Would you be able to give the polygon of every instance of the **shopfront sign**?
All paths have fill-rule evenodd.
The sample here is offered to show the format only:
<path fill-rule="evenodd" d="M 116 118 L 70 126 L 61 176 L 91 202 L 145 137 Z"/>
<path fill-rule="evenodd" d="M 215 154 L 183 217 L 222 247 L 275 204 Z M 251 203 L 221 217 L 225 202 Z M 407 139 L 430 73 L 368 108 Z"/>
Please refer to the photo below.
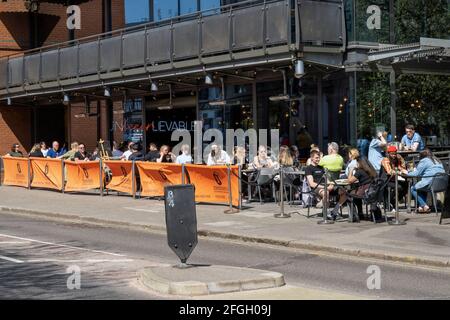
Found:
<path fill-rule="evenodd" d="M 66 25 L 69 30 L 80 30 L 81 28 L 81 10 L 79 6 L 75 5 L 68 6 L 66 12 L 68 16 L 66 21 Z"/>
<path fill-rule="evenodd" d="M 381 10 L 379 6 L 377 5 L 371 5 L 366 9 L 367 14 L 370 14 L 366 22 L 367 28 L 370 30 L 380 30 L 381 28 Z"/>

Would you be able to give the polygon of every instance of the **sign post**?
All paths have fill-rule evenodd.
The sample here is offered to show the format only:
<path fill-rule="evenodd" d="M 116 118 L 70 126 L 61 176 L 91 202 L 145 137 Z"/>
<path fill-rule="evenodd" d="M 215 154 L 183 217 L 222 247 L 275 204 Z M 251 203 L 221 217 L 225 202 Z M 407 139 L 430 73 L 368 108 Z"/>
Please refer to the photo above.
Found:
<path fill-rule="evenodd" d="M 195 189 L 194 185 L 169 185 L 164 188 L 165 212 L 167 236 L 169 246 L 179 258 L 182 263 L 177 267 L 182 268 L 186 268 L 189 266 L 185 263 L 198 243 L 195 196 Z"/>

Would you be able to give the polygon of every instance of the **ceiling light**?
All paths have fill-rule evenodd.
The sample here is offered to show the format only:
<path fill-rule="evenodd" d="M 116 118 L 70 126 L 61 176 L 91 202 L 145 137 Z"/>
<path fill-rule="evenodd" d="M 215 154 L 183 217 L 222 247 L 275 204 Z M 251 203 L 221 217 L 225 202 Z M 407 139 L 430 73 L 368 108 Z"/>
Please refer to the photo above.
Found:
<path fill-rule="evenodd" d="M 288 95 L 279 95 L 277 96 L 273 96 L 269 97 L 269 100 L 272 101 L 285 101 L 290 100 L 290 96 Z"/>
<path fill-rule="evenodd" d="M 295 76 L 296 78 L 300 78 L 305 75 L 304 64 L 305 63 L 301 60 L 296 60 L 295 65 Z"/>
<path fill-rule="evenodd" d="M 63 101 L 65 103 L 69 103 L 70 102 L 70 98 L 68 94 L 64 94 Z"/>
<path fill-rule="evenodd" d="M 158 91 L 158 86 L 153 80 L 151 83 L 151 91 L 154 92 Z"/>
<path fill-rule="evenodd" d="M 9 107 L 12 103 L 12 100 L 9 96 L 7 99 L 7 104 Z"/>
<path fill-rule="evenodd" d="M 107 87 L 105 87 L 104 92 L 104 96 L 106 97 L 110 97 L 111 95 L 110 89 Z"/>
<path fill-rule="evenodd" d="M 169 110 L 173 109 L 173 106 L 169 105 L 167 106 L 162 106 L 156 108 L 159 110 Z"/>
<path fill-rule="evenodd" d="M 207 73 L 209 74 L 206 74 L 205 79 L 205 84 L 209 85 L 213 85 L 213 80 L 211 74 Z"/>

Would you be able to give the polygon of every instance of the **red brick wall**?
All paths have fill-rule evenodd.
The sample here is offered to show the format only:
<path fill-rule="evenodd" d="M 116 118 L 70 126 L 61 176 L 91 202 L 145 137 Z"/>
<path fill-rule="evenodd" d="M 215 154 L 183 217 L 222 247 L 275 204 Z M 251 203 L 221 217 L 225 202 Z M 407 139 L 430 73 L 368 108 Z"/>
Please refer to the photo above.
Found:
<path fill-rule="evenodd" d="M 0 154 L 4 155 L 9 152 L 13 143 L 19 143 L 21 147 L 22 152 L 29 152 L 32 146 L 31 136 L 32 132 L 31 125 L 32 113 L 31 108 L 20 106 L 7 106 L 0 103 Z"/>
<path fill-rule="evenodd" d="M 75 115 L 85 113 L 85 108 L 84 103 L 73 103 L 70 107 L 70 129 L 71 127 L 70 136 L 70 142 L 76 141 L 80 143 L 84 143 L 88 151 L 91 152 L 97 145 L 98 138 L 97 125 L 97 117 L 81 118 L 76 118 Z M 91 104 L 91 113 L 97 113 L 97 102 L 93 101 Z"/>
<path fill-rule="evenodd" d="M 0 18 L 0 56 L 11 54 L 29 48 L 29 23 L 24 14 L 22 21 L 12 25 L 13 30 L 9 30 L 4 22 Z M 103 29 L 102 25 L 103 21 L 102 4 L 103 0 L 92 0 L 80 5 L 81 13 L 81 30 L 75 30 L 75 37 L 79 38 L 102 33 Z M 40 8 L 40 13 L 57 16 L 60 18 L 49 34 L 43 45 L 49 45 L 69 40 L 69 33 L 66 26 L 67 15 L 65 6 L 50 3 L 42 2 Z M 112 0 L 112 25 L 113 29 L 119 29 L 125 27 L 124 6 L 123 0 Z M 7 2 L 0 2 L 0 17 L 2 12 L 26 12 L 23 1 L 8 0 Z M 45 28 L 53 24 L 43 19 L 41 28 Z M 3 19 L 12 19 L 3 17 Z"/>

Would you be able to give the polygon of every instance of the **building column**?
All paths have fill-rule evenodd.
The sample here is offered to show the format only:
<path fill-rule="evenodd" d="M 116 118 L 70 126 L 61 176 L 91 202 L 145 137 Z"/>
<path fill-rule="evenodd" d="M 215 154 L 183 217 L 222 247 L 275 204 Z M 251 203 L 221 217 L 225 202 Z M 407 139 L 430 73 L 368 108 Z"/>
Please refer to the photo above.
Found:
<path fill-rule="evenodd" d="M 318 110 L 317 114 L 318 124 L 318 144 L 321 150 L 324 150 L 324 146 L 323 125 L 323 100 L 322 93 L 323 95 L 322 84 L 322 77 L 320 76 L 317 80 L 317 96 Z"/>
<path fill-rule="evenodd" d="M 391 103 L 390 112 L 391 122 L 390 129 L 393 139 L 396 140 L 397 133 L 396 120 L 397 122 L 396 115 L 396 104 L 397 100 L 396 91 L 396 76 L 395 71 L 391 71 L 390 74 L 390 91 Z"/>
<path fill-rule="evenodd" d="M 356 71 L 349 73 L 349 108 L 350 120 L 349 118 L 350 126 L 350 145 L 356 145 L 357 141 L 358 132 L 357 123 L 357 95 L 357 75 Z"/>

